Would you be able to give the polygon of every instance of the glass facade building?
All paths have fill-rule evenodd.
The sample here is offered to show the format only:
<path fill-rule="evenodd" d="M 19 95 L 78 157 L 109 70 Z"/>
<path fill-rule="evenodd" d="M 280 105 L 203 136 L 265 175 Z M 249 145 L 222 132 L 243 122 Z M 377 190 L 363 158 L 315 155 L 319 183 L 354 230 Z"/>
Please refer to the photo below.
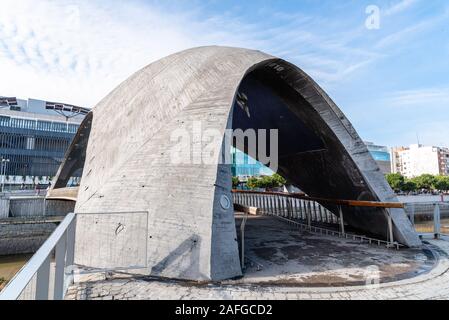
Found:
<path fill-rule="evenodd" d="M 235 148 L 231 148 L 232 160 L 232 164 L 231 168 L 233 176 L 241 177 L 245 178 L 245 177 L 273 175 L 274 173 L 273 171 L 261 163 L 257 161 L 243 152 Z"/>
<path fill-rule="evenodd" d="M 382 172 L 385 174 L 391 173 L 391 156 L 388 147 L 384 146 L 377 145 L 371 142 L 365 142 L 369 152 L 377 163 Z"/>
<path fill-rule="evenodd" d="M 27 100 L 22 100 L 14 98 L 0 98 L 0 158 L 4 159 L 1 170 L 2 180 L 6 185 L 15 185 L 43 183 L 48 183 L 50 179 L 54 177 L 63 159 L 65 153 L 75 135 L 87 109 L 82 112 L 73 112 L 69 105 L 58 104 L 60 111 L 49 107 L 49 103 L 44 101 L 31 99 Z"/>

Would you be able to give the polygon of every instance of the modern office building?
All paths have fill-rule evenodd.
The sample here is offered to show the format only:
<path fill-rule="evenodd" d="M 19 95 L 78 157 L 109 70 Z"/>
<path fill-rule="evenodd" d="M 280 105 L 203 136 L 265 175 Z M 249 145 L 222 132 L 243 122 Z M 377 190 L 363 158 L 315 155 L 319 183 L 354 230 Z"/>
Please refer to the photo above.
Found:
<path fill-rule="evenodd" d="M 408 147 L 397 147 L 392 149 L 392 173 L 399 173 L 406 177 L 411 178 L 424 174 L 441 175 L 449 175 L 449 148 L 430 146 L 426 146 L 415 144 Z"/>
<path fill-rule="evenodd" d="M 0 138 L 1 182 L 8 188 L 32 187 L 37 184 L 48 184 L 56 174 L 65 153 L 77 131 L 82 120 L 89 110 L 79 107 L 62 103 L 56 103 L 32 99 L 24 100 L 13 97 L 0 97 Z M 71 183 L 77 183 L 75 178 Z"/>
<path fill-rule="evenodd" d="M 390 153 L 388 147 L 384 146 L 377 145 L 371 142 L 365 142 L 369 152 L 377 163 L 382 173 L 386 174 L 391 173 L 391 158 Z"/>
<path fill-rule="evenodd" d="M 259 176 L 264 176 L 273 175 L 274 173 L 273 171 L 261 163 L 257 161 L 243 152 L 235 148 L 231 148 L 232 160 L 232 164 L 231 168 L 233 176 L 236 176 L 244 180 L 248 177 Z"/>

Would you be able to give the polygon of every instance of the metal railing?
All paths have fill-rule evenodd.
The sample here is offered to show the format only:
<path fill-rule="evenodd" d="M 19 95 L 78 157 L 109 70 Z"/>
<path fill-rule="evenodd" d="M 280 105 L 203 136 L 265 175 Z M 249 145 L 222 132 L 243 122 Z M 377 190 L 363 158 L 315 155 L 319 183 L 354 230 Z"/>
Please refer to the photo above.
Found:
<path fill-rule="evenodd" d="M 436 238 L 440 238 L 441 235 L 449 235 L 449 202 L 413 202 L 411 203 L 405 203 L 404 208 L 411 222 L 414 226 L 416 231 L 422 236 L 432 235 Z"/>
<path fill-rule="evenodd" d="M 265 192 L 233 190 L 234 203 L 241 206 L 258 208 L 260 214 L 273 216 L 303 229 L 318 233 L 337 236 L 390 247 L 399 248 L 401 245 L 394 240 L 393 228 L 393 224 L 389 209 L 394 208 L 403 208 L 402 203 L 390 203 L 370 201 L 340 200 L 309 197 L 302 194 L 294 194 L 274 192 Z M 363 207 L 380 208 L 384 209 L 387 221 L 386 241 L 352 233 L 347 233 L 343 208 L 344 206 L 355 207 Z M 321 204 L 328 204 L 336 208 L 336 212 L 332 212 Z"/>
<path fill-rule="evenodd" d="M 59 300 L 64 299 L 65 294 L 68 287 L 73 281 L 74 244 L 75 242 L 75 225 L 76 217 L 74 213 L 70 213 L 65 218 L 41 247 L 33 256 L 29 261 L 15 276 L 0 293 L 0 300 L 49 300 L 47 299 Z"/>

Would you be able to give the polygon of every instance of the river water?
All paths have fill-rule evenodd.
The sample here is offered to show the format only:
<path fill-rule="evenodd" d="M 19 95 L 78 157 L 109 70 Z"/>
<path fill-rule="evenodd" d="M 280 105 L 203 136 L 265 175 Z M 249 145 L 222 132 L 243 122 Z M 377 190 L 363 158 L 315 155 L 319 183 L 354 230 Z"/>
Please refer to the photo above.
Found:
<path fill-rule="evenodd" d="M 2 289 L 6 282 L 12 279 L 13 276 L 24 266 L 27 261 L 31 258 L 32 254 L 21 254 L 23 255 L 0 256 L 0 283 L 0 289 Z"/>
<path fill-rule="evenodd" d="M 415 223 L 415 229 L 420 233 L 433 233 L 434 231 L 434 221 L 420 221 Z M 440 224 L 441 224 L 441 228 L 440 232 L 446 235 L 449 235 L 449 218 L 443 218 L 445 219 L 441 219 Z"/>

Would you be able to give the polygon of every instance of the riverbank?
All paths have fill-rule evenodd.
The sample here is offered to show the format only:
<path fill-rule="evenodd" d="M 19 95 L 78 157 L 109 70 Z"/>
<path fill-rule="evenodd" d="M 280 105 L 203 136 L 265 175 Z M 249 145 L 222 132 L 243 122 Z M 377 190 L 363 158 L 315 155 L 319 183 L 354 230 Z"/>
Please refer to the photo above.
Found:
<path fill-rule="evenodd" d="M 0 256 L 0 279 L 2 279 L 0 282 L 0 291 L 5 285 L 6 287 L 7 282 L 11 280 L 14 276 L 26 263 L 32 256 L 32 254 L 19 254 L 21 255 Z"/>

